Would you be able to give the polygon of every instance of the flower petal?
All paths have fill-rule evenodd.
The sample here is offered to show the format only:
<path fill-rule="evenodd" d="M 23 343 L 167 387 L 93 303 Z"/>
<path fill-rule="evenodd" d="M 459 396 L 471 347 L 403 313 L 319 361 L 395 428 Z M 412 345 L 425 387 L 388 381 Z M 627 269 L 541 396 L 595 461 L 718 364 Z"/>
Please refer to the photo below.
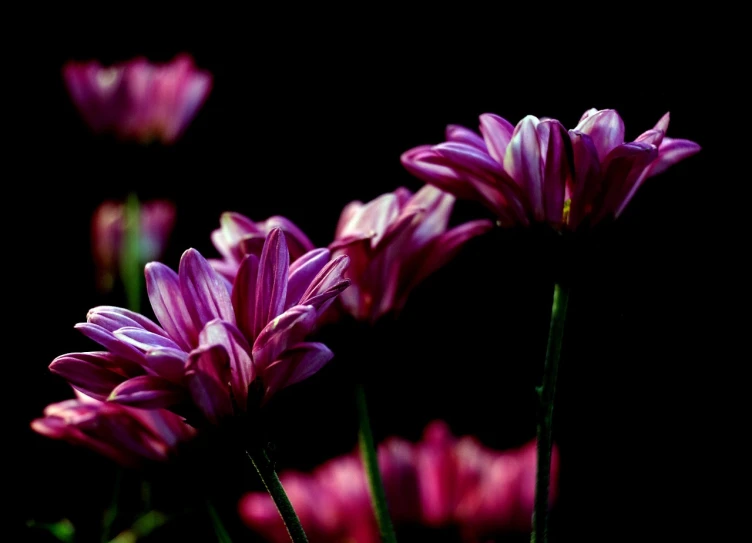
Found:
<path fill-rule="evenodd" d="M 106 400 L 112 390 L 128 378 L 127 376 L 106 366 L 109 362 L 96 353 L 71 353 L 54 358 L 49 367 L 51 372 L 62 377 L 74 388 L 95 399 Z"/>
<path fill-rule="evenodd" d="M 290 265 L 286 298 L 285 307 L 290 307 L 299 303 L 304 293 L 308 290 L 311 283 L 316 276 L 329 261 L 331 256 L 331 251 L 326 248 L 319 248 L 307 252 Z"/>
<path fill-rule="evenodd" d="M 284 351 L 293 345 L 299 342 L 314 329 L 317 313 L 314 307 L 305 305 L 298 305 L 289 309 L 271 321 L 259 334 L 252 348 L 252 355 L 257 371 L 264 371 L 267 366 L 279 358 Z"/>
<path fill-rule="evenodd" d="M 140 365 L 144 365 L 144 354 L 139 350 L 128 343 L 116 337 L 113 333 L 102 327 L 94 324 L 86 323 L 78 323 L 73 327 L 81 332 L 87 337 L 95 341 L 117 356 L 127 361 L 131 362 L 131 367 L 135 364 Z"/>
<path fill-rule="evenodd" d="M 166 348 L 174 350 L 181 350 L 179 345 L 170 339 L 162 335 L 155 334 L 138 327 L 124 327 L 113 332 L 116 338 L 145 352 L 157 348 Z"/>
<path fill-rule="evenodd" d="M 157 375 L 175 383 L 181 383 L 183 379 L 188 358 L 188 353 L 181 350 L 159 347 L 148 351 L 145 358 L 147 367 L 154 371 Z"/>
<path fill-rule="evenodd" d="M 566 187 L 571 185 L 572 171 L 571 159 L 572 155 L 571 142 L 568 132 L 558 121 L 552 120 L 541 121 L 537 128 L 542 141 L 545 141 L 545 159 L 543 183 L 543 194 L 545 213 L 545 218 L 549 224 L 560 225 L 562 221 Z"/>
<path fill-rule="evenodd" d="M 278 360 L 269 365 L 265 370 L 262 379 L 266 389 L 265 396 L 267 398 L 279 390 L 308 378 L 320 370 L 334 356 L 330 349 L 321 343 L 307 342 L 297 344 L 292 348 L 287 350 L 283 359 Z"/>
<path fill-rule="evenodd" d="M 183 254 L 180 260 L 178 273 L 182 295 L 196 328 L 200 330 L 210 321 L 216 318 L 235 324 L 235 315 L 226 282 L 210 265 L 202 255 L 194 249 L 188 249 Z"/>
<path fill-rule="evenodd" d="M 490 156 L 499 163 L 503 164 L 506 153 L 506 150 L 514 132 L 514 126 L 505 119 L 495 114 L 488 113 L 480 115 L 480 129 L 484 139 Z"/>
<path fill-rule="evenodd" d="M 280 229 L 276 228 L 269 233 L 259 263 L 259 275 L 256 287 L 256 305 L 254 321 L 254 333 L 251 337 L 256 338 L 264 327 L 273 319 L 282 313 L 286 301 L 289 264 L 289 254 L 284 234 Z"/>
<path fill-rule="evenodd" d="M 599 160 L 603 162 L 610 151 L 619 145 L 624 144 L 624 134 L 625 132 L 623 120 L 615 110 L 611 109 L 605 109 L 591 114 L 585 118 L 576 126 L 574 130 L 589 135 L 597 151 Z"/>
<path fill-rule="evenodd" d="M 163 378 L 150 375 L 143 375 L 123 382 L 113 390 L 107 400 L 120 404 L 147 409 L 166 408 L 180 403 L 186 399 L 186 394 L 183 388 Z"/>
<path fill-rule="evenodd" d="M 532 115 L 528 115 L 519 122 L 507 147 L 504 159 L 504 169 L 523 191 L 527 194 L 531 207 L 532 216 L 539 221 L 544 220 L 545 216 L 543 202 L 543 157 L 541 153 L 541 143 L 537 128 L 540 121 Z"/>
<path fill-rule="evenodd" d="M 250 355 L 251 347 L 238 328 L 231 324 L 220 320 L 209 321 L 200 334 L 200 341 L 202 345 L 221 345 L 225 350 L 229 358 L 230 382 L 233 395 L 238 406 L 242 411 L 246 411 L 248 388 L 255 377 L 253 362 Z"/>
<path fill-rule="evenodd" d="M 166 335 L 165 331 L 155 323 L 146 317 L 130 310 L 114 306 L 98 306 L 88 311 L 87 318 L 87 322 L 100 325 L 112 332 L 119 328 L 127 326 L 138 326 L 156 334 Z"/>
<path fill-rule="evenodd" d="M 148 296 L 153 310 L 157 319 L 168 335 L 186 351 L 190 350 L 197 342 L 198 332 L 192 321 L 190 314 L 183 299 L 178 274 L 165 265 L 157 262 L 150 262 L 145 267 L 146 284 Z"/>
<path fill-rule="evenodd" d="M 234 413 L 230 394 L 228 358 L 228 353 L 220 344 L 210 346 L 201 346 L 190 353 L 185 379 L 193 401 L 199 408 L 207 420 L 213 424 L 217 424 L 225 417 Z"/>
<path fill-rule="evenodd" d="M 278 215 L 269 218 L 262 223 L 266 231 L 270 231 L 276 228 L 280 228 L 284 233 L 291 260 L 295 260 L 304 254 L 314 249 L 314 245 L 304 232 L 297 227 L 293 222 L 286 218 Z"/>
<path fill-rule="evenodd" d="M 450 125 L 445 128 L 445 136 L 447 141 L 451 141 L 461 143 L 475 147 L 484 152 L 488 152 L 484 139 L 470 129 L 457 125 Z"/>

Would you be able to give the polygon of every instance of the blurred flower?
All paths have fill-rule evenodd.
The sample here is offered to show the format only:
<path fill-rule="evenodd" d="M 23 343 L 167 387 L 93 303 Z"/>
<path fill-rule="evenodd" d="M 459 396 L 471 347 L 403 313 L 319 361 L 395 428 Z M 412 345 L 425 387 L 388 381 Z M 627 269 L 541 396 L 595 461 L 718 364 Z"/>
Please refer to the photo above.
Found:
<path fill-rule="evenodd" d="M 74 103 L 86 122 L 95 133 L 113 133 L 123 140 L 135 140 L 144 144 L 158 139 L 165 144 L 174 143 L 183 133 L 206 99 L 212 87 L 212 76 L 209 72 L 196 69 L 192 57 L 181 53 L 170 62 L 162 64 L 154 64 L 141 57 L 108 67 L 103 67 L 98 61 L 80 62 L 72 61 L 65 64 L 62 71 L 64 81 Z"/>
<path fill-rule="evenodd" d="M 124 249 L 126 224 L 126 203 L 106 200 L 94 212 L 91 223 L 91 235 L 94 261 L 96 269 L 97 287 L 103 292 L 108 292 L 112 289 L 119 270 Z M 176 211 L 175 204 L 167 200 L 155 200 L 140 203 L 138 211 L 138 264 L 139 268 L 148 262 L 162 257 L 175 223 Z"/>
<path fill-rule="evenodd" d="M 282 230 L 274 229 L 268 235 L 260 258 L 250 254 L 243 259 L 233 285 L 219 275 L 196 249 L 187 249 L 181 258 L 178 273 L 158 262 L 148 263 L 145 270 L 148 296 L 160 326 L 142 315 L 122 308 L 102 306 L 89 310 L 86 323 L 75 325 L 85 335 L 105 347 L 107 351 L 71 353 L 56 358 L 50 365 L 51 371 L 65 378 L 75 388 L 95 398 L 145 408 L 196 406 L 207 421 L 215 423 L 237 411 L 246 412 L 250 384 L 263 386 L 263 402 L 280 389 L 305 379 L 320 369 L 334 355 L 324 344 L 303 341 L 315 329 L 317 317 L 350 282 L 342 277 L 349 260 L 344 256 L 332 259 L 327 248 L 310 251 L 289 266 L 289 253 Z"/>
<path fill-rule="evenodd" d="M 255 222 L 241 214 L 233 212 L 224 212 L 220 218 L 220 227 L 212 232 L 211 238 L 214 245 L 223 258 L 219 259 L 208 259 L 211 265 L 229 281 L 233 281 L 243 258 L 249 254 L 260 256 L 267 236 L 272 229 L 279 228 L 284 232 L 290 253 L 291 262 L 315 248 L 313 244 L 305 234 L 294 224 L 289 220 L 280 216 L 274 216 L 260 222 Z"/>
<path fill-rule="evenodd" d="M 493 223 L 485 220 L 472 221 L 448 230 L 449 219 L 455 200 L 454 196 L 428 185 L 413 194 L 404 186 L 364 204 L 358 201 L 351 202 L 343 209 L 335 233 L 335 239 L 329 246 L 334 255 L 348 254 L 351 263 L 346 276 L 353 282 L 339 299 L 343 310 L 358 320 L 373 322 L 390 311 L 399 312 L 403 307 L 410 292 L 423 280 L 450 260 L 467 240 L 490 229 Z"/>
<path fill-rule="evenodd" d="M 403 153 L 401 160 L 406 169 L 426 182 L 448 191 L 460 198 L 479 201 L 494 213 L 502 226 L 535 222 L 546 223 L 555 229 L 573 231 L 581 227 L 593 226 L 607 217 L 618 217 L 646 178 L 660 173 L 672 165 L 698 152 L 701 147 L 692 141 L 665 137 L 669 122 L 669 113 L 665 114 L 654 127 L 631 142 L 624 142 L 624 123 L 616 111 L 591 109 L 584 114 L 576 127 L 568 131 L 556 119 L 539 119 L 533 116 L 524 117 L 514 128 L 508 121 L 494 114 L 480 115 L 480 136 L 464 127 L 449 125 L 446 130 L 447 141 L 437 145 L 423 145 Z"/>
<path fill-rule="evenodd" d="M 44 409 L 44 417 L 33 420 L 30 425 L 34 431 L 54 439 L 61 439 L 75 445 L 86 447 L 125 466 L 134 467 L 142 465 L 143 461 L 165 461 L 175 454 L 178 444 L 194 437 L 196 430 L 184 422 L 181 417 L 164 409 L 150 410 L 139 409 L 97 400 L 76 391 L 77 398 L 51 404 Z"/>
<path fill-rule="evenodd" d="M 473 437 L 454 438 L 444 422 L 435 421 L 425 429 L 423 441 L 414 444 L 399 438 L 389 438 L 378 447 L 379 462 L 392 518 L 397 526 L 418 523 L 430 528 L 455 527 L 466 542 L 485 541 L 497 534 L 530 532 L 534 500 L 536 455 L 534 441 L 512 451 L 494 451 L 483 446 Z M 356 450 L 351 454 L 328 461 L 309 474 L 290 471 L 282 473 L 281 480 L 311 542 L 344 543 L 379 543 L 379 532 L 371 507 L 365 475 Z M 266 493 L 252 492 L 243 497 L 239 504 L 240 515 L 247 525 L 272 541 L 286 541 L 288 536 L 272 501 Z M 552 500 L 557 494 L 559 456 L 555 447 L 552 464 Z"/>

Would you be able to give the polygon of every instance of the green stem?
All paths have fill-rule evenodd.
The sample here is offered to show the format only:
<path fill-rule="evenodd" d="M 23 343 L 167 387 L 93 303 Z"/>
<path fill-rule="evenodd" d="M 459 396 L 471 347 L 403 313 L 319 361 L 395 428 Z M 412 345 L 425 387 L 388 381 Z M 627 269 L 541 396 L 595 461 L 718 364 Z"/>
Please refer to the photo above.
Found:
<path fill-rule="evenodd" d="M 113 525 L 118 515 L 118 501 L 124 469 L 118 465 L 113 486 L 113 493 L 110 505 L 105 512 L 103 522 L 101 539 L 102 543 L 106 543 L 110 538 L 110 534 Z"/>
<path fill-rule="evenodd" d="M 272 498 L 283 521 L 290 537 L 293 543 L 307 543 L 308 540 L 298 517 L 285 491 L 277 474 L 272 465 L 266 452 L 263 448 L 255 449 L 249 449 L 246 452 L 267 490 Z"/>
<path fill-rule="evenodd" d="M 365 470 L 367 478 L 372 507 L 378 523 L 381 539 L 385 543 L 397 543 L 396 535 L 390 517 L 385 493 L 379 469 L 378 458 L 370 425 L 364 386 L 360 383 L 356 388 L 356 395 L 359 423 L 359 446 L 361 457 Z"/>
<path fill-rule="evenodd" d="M 230 536 L 223 524 L 221 518 L 211 502 L 206 501 L 206 506 L 209 513 L 218 543 L 233 543 Z"/>
<path fill-rule="evenodd" d="M 549 333 L 544 369 L 542 385 L 536 388 L 539 402 L 539 410 L 537 432 L 537 465 L 533 527 L 531 543 L 547 543 L 548 537 L 548 524 L 551 456 L 553 443 L 552 438 L 552 425 L 555 393 L 569 294 L 569 289 L 564 287 L 557 283 L 554 290 Z"/>
<path fill-rule="evenodd" d="M 120 276 L 123 283 L 128 303 L 128 308 L 139 313 L 142 294 L 142 288 L 143 274 L 141 258 L 140 237 L 140 206 L 139 201 L 135 193 L 131 193 L 126 200 L 123 219 L 124 229 L 120 258 Z"/>

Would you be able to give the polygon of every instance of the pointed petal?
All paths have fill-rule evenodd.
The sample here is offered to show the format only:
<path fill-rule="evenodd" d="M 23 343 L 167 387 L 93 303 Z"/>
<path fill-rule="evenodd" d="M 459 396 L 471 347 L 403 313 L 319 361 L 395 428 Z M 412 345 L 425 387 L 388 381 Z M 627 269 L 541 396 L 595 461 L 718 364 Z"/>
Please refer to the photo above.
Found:
<path fill-rule="evenodd" d="M 506 154 L 506 150 L 514 132 L 514 126 L 505 119 L 495 114 L 486 113 L 480 116 L 480 129 L 488 149 L 488 152 L 492 158 L 502 165 Z"/>
<path fill-rule="evenodd" d="M 653 145 L 649 144 L 632 142 L 623 144 L 612 150 L 607 157 L 604 166 L 603 182 L 605 191 L 597 206 L 597 211 L 594 218 L 595 223 L 609 215 L 616 215 L 617 210 L 625 207 L 627 196 L 632 193 L 632 189 L 643 171 L 647 166 L 658 155 L 658 149 Z"/>
<path fill-rule="evenodd" d="M 262 379 L 266 389 L 265 396 L 269 397 L 279 390 L 308 378 L 320 370 L 334 356 L 330 349 L 321 343 L 306 342 L 296 344 L 293 348 L 286 350 L 284 358 L 274 362 L 267 367 L 263 375 Z"/>
<path fill-rule="evenodd" d="M 562 222 L 566 187 L 571 185 L 572 167 L 570 162 L 572 155 L 571 142 L 568 132 L 558 121 L 553 120 L 541 121 L 537 128 L 542 140 L 546 141 L 543 186 L 543 191 L 545 214 L 546 221 L 550 224 L 558 225 Z"/>
<path fill-rule="evenodd" d="M 311 281 L 308 288 L 303 294 L 297 305 L 309 305 L 315 307 L 320 314 L 322 305 L 342 292 L 351 282 L 343 276 L 349 265 L 350 259 L 347 255 L 339 255 L 327 263 Z"/>
<path fill-rule="evenodd" d="M 190 350 L 197 342 L 198 332 L 192 321 L 190 314 L 183 299 L 178 274 L 163 264 L 156 262 L 151 262 L 146 265 L 145 269 L 147 292 L 153 310 L 158 321 L 171 338 L 185 350 Z"/>
<path fill-rule="evenodd" d="M 155 323 L 146 317 L 130 310 L 114 306 L 98 306 L 90 310 L 87 315 L 87 321 L 102 326 L 112 332 L 119 328 L 126 326 L 138 326 L 156 334 L 166 335 L 165 331 Z"/>
<path fill-rule="evenodd" d="M 661 130 L 664 134 L 667 132 L 670 120 L 670 112 L 666 112 L 661 118 L 654 127 L 655 130 Z"/>
<path fill-rule="evenodd" d="M 144 356 L 142 352 L 126 342 L 116 337 L 113 333 L 98 325 L 87 323 L 78 323 L 73 327 L 81 332 L 87 337 L 95 341 L 120 358 L 124 359 L 125 364 L 131 366 L 144 364 Z M 126 364 L 128 360 L 131 364 Z"/>
<path fill-rule="evenodd" d="M 144 352 L 157 348 L 166 348 L 174 350 L 181 350 L 177 343 L 162 335 L 155 334 L 138 327 L 123 327 L 114 332 L 114 336 L 118 339 Z"/>
<path fill-rule="evenodd" d="M 289 274 L 286 299 L 285 304 L 285 308 L 297 305 L 315 277 L 329 261 L 331 256 L 330 250 L 326 248 L 318 248 L 306 253 L 292 263 L 289 269 Z"/>
<path fill-rule="evenodd" d="M 447 141 L 451 141 L 461 143 L 475 147 L 484 152 L 488 152 L 484 139 L 474 132 L 464 127 L 457 125 L 448 125 L 445 130 L 445 136 Z"/>
<path fill-rule="evenodd" d="M 695 142 L 685 139 L 664 138 L 661 143 L 658 150 L 658 157 L 649 165 L 646 177 L 651 177 L 659 174 L 663 172 L 673 165 L 697 153 L 701 150 L 701 146 Z"/>
<path fill-rule="evenodd" d="M 200 330 L 210 321 L 216 318 L 235 324 L 235 316 L 226 282 L 209 264 L 199 252 L 194 249 L 188 249 L 183 254 L 180 260 L 178 273 L 182 295 L 195 327 Z"/>
<path fill-rule="evenodd" d="M 253 254 L 249 254 L 243 259 L 236 275 L 232 291 L 232 301 L 236 318 L 236 324 L 243 333 L 245 337 L 253 338 L 255 331 L 255 319 L 256 303 L 257 283 L 259 272 L 259 260 L 257 256 Z"/>
<path fill-rule="evenodd" d="M 572 146 L 574 174 L 570 191 L 571 200 L 568 221 L 569 230 L 575 230 L 592 212 L 595 198 L 599 195 L 602 189 L 601 174 L 601 166 L 595 146 L 590 137 L 586 134 L 571 130 L 569 133 Z"/>
<path fill-rule="evenodd" d="M 230 248 L 232 256 L 239 260 L 243 255 L 237 252 L 232 248 L 236 246 L 245 235 L 252 234 L 261 234 L 262 230 L 249 218 L 239 213 L 233 212 L 223 212 L 220 217 L 220 227 L 223 238 L 226 247 Z"/>
<path fill-rule="evenodd" d="M 617 112 L 612 109 L 607 109 L 598 111 L 590 115 L 579 123 L 574 130 L 589 135 L 595 145 L 598 155 L 599 160 L 603 162 L 610 151 L 619 145 L 624 144 L 624 135 L 625 131 L 623 121 Z"/>
<path fill-rule="evenodd" d="M 287 293 L 287 285 L 289 269 L 289 254 L 284 234 L 280 229 L 273 229 L 268 236 L 259 263 L 259 276 L 256 287 L 256 306 L 254 320 L 254 333 L 251 337 L 255 338 L 268 323 L 283 311 Z"/>
<path fill-rule="evenodd" d="M 281 216 L 273 216 L 266 220 L 263 224 L 266 231 L 270 231 L 276 228 L 280 228 L 284 232 L 286 241 L 290 255 L 291 260 L 295 260 L 309 251 L 313 250 L 315 246 L 302 230 L 299 229 L 293 222 L 286 218 Z"/>
<path fill-rule="evenodd" d="M 180 403 L 186 399 L 185 389 L 165 379 L 149 375 L 144 375 L 127 380 L 115 388 L 107 399 L 116 403 L 147 409 L 166 408 Z"/>
<path fill-rule="evenodd" d="M 106 400 L 112 390 L 128 378 L 124 375 L 104 367 L 101 359 L 88 353 L 71 353 L 55 358 L 49 366 L 51 372 L 60 376 L 76 389 L 95 399 Z"/>
<path fill-rule="evenodd" d="M 286 349 L 299 342 L 314 329 L 317 313 L 314 307 L 298 305 L 289 309 L 274 319 L 261 331 L 252 348 L 252 355 L 257 371 L 263 371 L 270 364 L 279 358 Z"/>
<path fill-rule="evenodd" d="M 541 153 L 541 141 L 536 128 L 540 121 L 534 116 L 528 115 L 518 123 L 507 148 L 504 160 L 504 169 L 527 195 L 531 206 L 530 210 L 534 218 L 539 221 L 543 221 L 545 216 L 543 201 L 543 157 Z"/>
<path fill-rule="evenodd" d="M 225 350 L 229 358 L 230 382 L 233 395 L 238 406 L 242 411 L 246 410 L 248 387 L 255 377 L 253 362 L 250 356 L 251 347 L 238 329 L 233 325 L 224 321 L 216 320 L 208 323 L 200 334 L 201 345 L 221 345 Z"/>
<path fill-rule="evenodd" d="M 185 379 L 193 401 L 210 423 L 217 424 L 225 417 L 234 413 L 230 393 L 228 359 L 228 354 L 220 344 L 210 346 L 201 346 L 190 353 Z"/>

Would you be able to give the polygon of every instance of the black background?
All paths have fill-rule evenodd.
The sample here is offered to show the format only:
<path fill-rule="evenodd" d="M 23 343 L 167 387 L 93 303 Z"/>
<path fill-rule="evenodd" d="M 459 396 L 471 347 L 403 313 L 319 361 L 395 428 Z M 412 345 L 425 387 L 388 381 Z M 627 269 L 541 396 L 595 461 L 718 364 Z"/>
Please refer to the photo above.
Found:
<path fill-rule="evenodd" d="M 552 269 L 575 262 L 581 285 L 572 302 L 561 366 L 555 432 L 562 453 L 561 491 L 554 521 L 558 541 L 595 541 L 640 537 L 659 538 L 706 528 L 722 530 L 707 499 L 717 475 L 706 466 L 723 441 L 717 387 L 729 366 L 717 328 L 724 318 L 714 301 L 734 278 L 718 282 L 730 231 L 717 236 L 721 198 L 714 154 L 719 140 L 714 123 L 718 105 L 707 89 L 714 65 L 688 22 L 618 30 L 596 21 L 583 22 L 572 34 L 506 20 L 507 25 L 527 30 L 513 35 L 461 23 L 469 38 L 447 26 L 425 33 L 427 25 L 308 26 L 300 15 L 293 26 L 252 21 L 247 31 L 169 27 L 141 27 L 137 34 L 75 28 L 30 50 L 18 116 L 22 117 L 20 166 L 13 175 L 14 200 L 6 199 L 9 238 L 13 243 L 8 291 L 20 331 L 9 333 L 7 363 L 15 372 L 8 383 L 20 457 L 11 463 L 23 523 L 72 519 L 83 541 L 97 540 L 99 520 L 110 499 L 116 466 L 93 453 L 35 435 L 27 425 L 47 404 L 70 397 L 69 387 L 46 368 L 59 354 L 93 347 L 74 327 L 94 305 L 125 301 L 96 294 L 89 242 L 89 218 L 99 202 L 135 191 L 141 199 L 170 198 L 179 206 L 176 228 L 163 261 L 176 268 L 181 253 L 189 246 L 216 257 L 209 238 L 223 211 L 236 210 L 257 221 L 279 213 L 291 219 L 318 245 L 330 243 L 341 208 L 354 199 L 366 201 L 402 185 L 416 191 L 422 184 L 401 168 L 399 154 L 416 145 L 441 142 L 446 123 L 477 128 L 479 114 L 492 111 L 515 123 L 526 114 L 555 117 L 571 128 L 587 108 L 616 108 L 632 140 L 670 110 L 669 136 L 695 140 L 704 151 L 645 183 L 619 222 L 569 258 L 550 251 L 548 240 L 534 232 L 497 231 L 469 243 L 457 258 L 414 291 L 398 323 L 383 323 L 368 334 L 343 327 L 321 331 L 336 354 L 335 361 L 309 381 L 280 394 L 268 408 L 268 428 L 280 468 L 306 469 L 355 447 L 356 425 L 349 381 L 353 364 L 367 367 L 375 438 L 398 434 L 416 441 L 429 420 L 444 418 L 456 435 L 475 434 L 490 447 L 510 449 L 534 438 L 534 387 L 540 379 L 552 292 Z M 214 75 L 214 87 L 206 104 L 177 145 L 142 147 L 91 134 L 69 100 L 59 73 L 65 61 L 99 59 L 105 64 L 141 55 L 164 62 L 183 50 Z M 171 473 L 153 473 L 155 503 L 166 508 L 191 501 L 205 483 Z M 259 488 L 252 476 L 223 474 L 229 504 L 240 487 Z M 124 503 L 137 503 L 138 473 L 127 472 Z M 486 213 L 470 204 L 457 203 L 454 222 Z M 211 531 L 202 512 L 187 522 L 193 535 Z M 228 517 L 227 524 L 239 537 L 243 528 Z M 166 542 L 180 530 L 162 532 Z M 42 535 L 29 529 L 22 540 Z"/>

